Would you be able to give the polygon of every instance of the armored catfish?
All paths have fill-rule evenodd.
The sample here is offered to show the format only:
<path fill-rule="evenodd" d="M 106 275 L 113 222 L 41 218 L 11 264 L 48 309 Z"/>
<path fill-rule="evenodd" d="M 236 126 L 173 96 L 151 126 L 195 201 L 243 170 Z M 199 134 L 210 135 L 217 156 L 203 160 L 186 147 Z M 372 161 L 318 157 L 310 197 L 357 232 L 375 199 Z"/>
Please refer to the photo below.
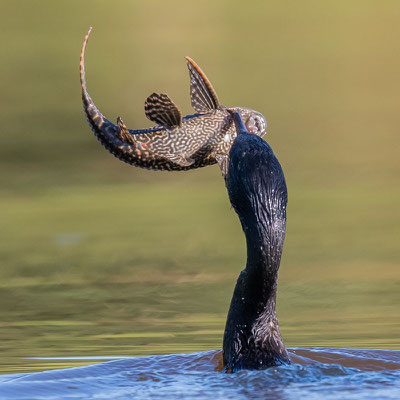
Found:
<path fill-rule="evenodd" d="M 116 125 L 106 119 L 94 104 L 86 88 L 84 57 L 87 42 L 92 28 L 90 28 L 84 40 L 80 57 L 80 77 L 84 110 L 91 129 L 104 147 L 117 158 L 132 165 L 146 169 L 175 171 L 188 170 L 218 163 L 225 178 L 227 171 L 227 161 L 230 148 L 237 135 L 231 112 L 238 111 L 248 131 L 261 137 L 265 135 L 267 126 L 266 120 L 261 113 L 247 108 L 237 107 L 228 107 L 221 105 L 214 89 L 207 77 L 197 64 L 191 58 L 186 57 L 187 64 L 190 76 L 190 88 L 191 104 L 197 113 L 182 117 L 182 113 L 170 98 L 165 94 L 152 93 L 145 101 L 145 113 L 147 117 L 158 125 L 145 129 L 128 129 L 119 116 Z"/>

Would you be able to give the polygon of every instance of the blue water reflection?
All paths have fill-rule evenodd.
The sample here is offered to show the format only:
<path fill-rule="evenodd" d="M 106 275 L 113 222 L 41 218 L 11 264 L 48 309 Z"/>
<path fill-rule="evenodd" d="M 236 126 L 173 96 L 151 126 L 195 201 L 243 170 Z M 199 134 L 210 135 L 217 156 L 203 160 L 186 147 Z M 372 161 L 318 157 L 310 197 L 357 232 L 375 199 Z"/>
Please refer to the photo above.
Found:
<path fill-rule="evenodd" d="M 157 399 L 223 399 L 231 398 L 240 399 L 322 399 L 400 399 L 400 351 L 347 349 L 309 348 L 291 348 L 290 352 L 293 363 L 261 371 L 244 371 L 234 374 L 221 373 L 221 351 L 215 351 L 187 354 L 125 358 L 88 366 L 34 373 L 6 375 L 0 376 L 0 399 L 27 399 L 31 400 L 70 399 Z"/>

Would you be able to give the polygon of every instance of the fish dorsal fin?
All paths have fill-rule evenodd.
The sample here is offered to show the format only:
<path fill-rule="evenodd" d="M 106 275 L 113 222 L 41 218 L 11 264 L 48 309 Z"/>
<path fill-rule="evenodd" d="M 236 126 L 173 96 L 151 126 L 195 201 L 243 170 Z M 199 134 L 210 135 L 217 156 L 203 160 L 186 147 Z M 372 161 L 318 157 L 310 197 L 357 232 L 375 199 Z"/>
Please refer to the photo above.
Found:
<path fill-rule="evenodd" d="M 212 85 L 204 73 L 198 65 L 189 57 L 184 57 L 186 58 L 190 76 L 190 89 L 191 103 L 194 109 L 198 112 L 206 112 L 218 108 L 220 104 L 216 93 Z"/>
<path fill-rule="evenodd" d="M 146 99 L 145 104 L 145 113 L 147 118 L 158 124 L 165 126 L 169 128 L 173 128 L 181 125 L 182 121 L 182 113 L 169 97 L 168 95 L 164 94 L 153 93 Z"/>

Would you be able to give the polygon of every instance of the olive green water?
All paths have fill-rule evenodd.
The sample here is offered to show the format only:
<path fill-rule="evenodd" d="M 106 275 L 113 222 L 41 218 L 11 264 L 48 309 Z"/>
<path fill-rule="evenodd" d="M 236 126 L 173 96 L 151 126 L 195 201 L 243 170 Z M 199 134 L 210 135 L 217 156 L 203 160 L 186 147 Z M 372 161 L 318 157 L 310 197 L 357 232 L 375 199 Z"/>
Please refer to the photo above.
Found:
<path fill-rule="evenodd" d="M 187 352 L 220 348 L 225 319 L 236 277 L 245 264 L 245 243 L 235 212 L 231 211 L 218 166 L 185 173 L 146 172 L 123 164 L 103 150 L 88 128 L 81 106 L 78 71 L 80 45 L 89 26 L 94 28 L 87 51 L 88 90 L 101 111 L 112 120 L 119 114 L 131 129 L 150 126 L 143 113 L 143 100 L 153 91 L 167 92 L 186 114 L 190 112 L 188 73 L 183 58 L 186 54 L 195 59 L 211 79 L 223 104 L 247 106 L 263 112 L 269 123 L 267 138 L 284 168 L 289 191 L 288 228 L 280 273 L 278 307 L 281 330 L 288 346 L 319 346 L 400 349 L 400 213 L 399 110 L 400 96 L 399 3 L 395 1 L 278 2 L 252 1 L 188 2 L 18 1 L 1 1 L 0 17 L 2 51 L 0 91 L 1 144 L 0 149 L 0 373 L 9 373 L 79 365 L 82 361 L 52 361 L 29 359 L 37 357 L 128 356 Z"/>

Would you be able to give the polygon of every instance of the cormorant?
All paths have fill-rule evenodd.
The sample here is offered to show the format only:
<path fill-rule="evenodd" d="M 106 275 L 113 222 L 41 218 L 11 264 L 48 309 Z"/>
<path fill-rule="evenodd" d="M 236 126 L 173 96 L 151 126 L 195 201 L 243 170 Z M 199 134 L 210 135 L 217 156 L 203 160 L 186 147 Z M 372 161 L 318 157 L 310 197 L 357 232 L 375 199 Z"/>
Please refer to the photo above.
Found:
<path fill-rule="evenodd" d="M 238 134 L 231 148 L 229 155 L 228 173 L 226 177 L 226 185 L 230 201 L 240 220 L 246 238 L 247 248 L 247 260 L 246 267 L 240 274 L 236 284 L 227 318 L 223 342 L 223 364 L 226 372 L 234 372 L 241 369 L 259 369 L 290 362 L 289 356 L 285 348 L 278 324 L 276 309 L 277 280 L 285 234 L 286 222 L 287 189 L 282 169 L 270 146 L 261 138 L 248 132 L 238 112 L 232 112 Z"/>

